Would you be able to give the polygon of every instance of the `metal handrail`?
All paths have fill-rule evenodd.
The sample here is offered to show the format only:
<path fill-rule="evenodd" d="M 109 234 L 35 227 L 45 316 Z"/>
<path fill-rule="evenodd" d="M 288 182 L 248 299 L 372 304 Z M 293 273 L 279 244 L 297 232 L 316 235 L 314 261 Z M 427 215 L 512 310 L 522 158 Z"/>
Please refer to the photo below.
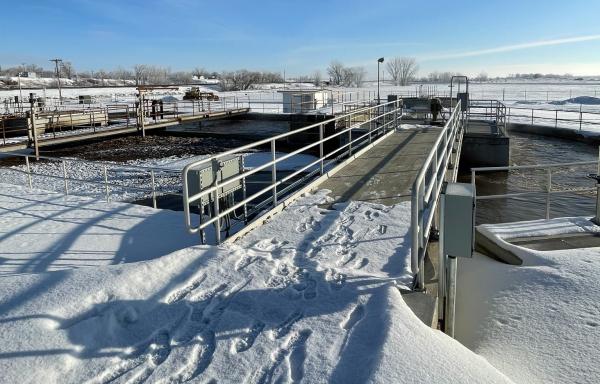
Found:
<path fill-rule="evenodd" d="M 293 156 L 319 146 L 319 158 L 302 169 L 308 170 L 312 166 L 319 164 L 318 173 L 323 176 L 326 166 L 336 160 L 333 156 L 352 155 L 352 150 L 366 141 L 371 142 L 373 136 L 395 128 L 399 122 L 399 117 L 402 113 L 402 108 L 399 101 L 393 101 L 379 105 L 366 107 L 326 120 L 316 123 L 288 132 L 257 141 L 186 165 L 181 174 L 183 187 L 183 201 L 186 227 L 190 233 L 202 233 L 204 228 L 212 224 L 216 226 L 216 240 L 218 244 L 221 239 L 221 233 L 220 222 L 222 218 L 247 204 L 267 192 L 272 192 L 272 197 L 268 198 L 274 207 L 283 200 L 279 199 L 277 187 L 302 172 L 299 170 L 283 179 L 277 181 L 277 172 L 278 164 Z M 191 170 L 198 169 L 204 165 L 219 163 L 219 159 L 224 159 L 267 144 L 270 144 L 270 160 L 249 170 L 243 170 L 235 176 L 219 181 L 215 175 L 213 185 L 191 196 L 188 182 L 188 175 Z M 271 169 L 272 176 L 271 182 L 264 188 L 250 196 L 246 196 L 241 201 L 226 209 L 220 209 L 218 192 L 222 187 L 240 180 L 244 181 L 249 176 L 266 169 Z M 276 142 L 308 131 L 315 128 L 319 130 L 319 139 L 292 152 L 280 157 L 276 157 Z M 195 226 L 191 223 L 190 206 L 206 196 L 212 199 L 214 217 Z M 347 135 L 348 142 L 329 153 L 325 153 L 324 143 L 342 135 Z M 324 131 L 325 124 L 345 122 L 344 128 L 325 138 Z M 368 124 L 368 132 L 357 138 L 352 138 L 352 132 Z M 369 118 L 356 123 L 356 117 L 367 114 Z"/>
<path fill-rule="evenodd" d="M 75 182 L 104 187 L 104 193 L 106 201 L 110 202 L 110 189 L 125 189 L 144 193 L 148 195 L 152 198 L 153 208 L 157 208 L 157 198 L 159 192 L 157 188 L 156 177 L 157 173 L 165 173 L 175 175 L 179 175 L 179 171 L 174 169 L 167 168 L 117 164 L 106 162 L 100 162 L 69 158 L 60 158 L 45 156 L 38 156 L 38 159 L 57 162 L 61 164 L 61 175 L 46 174 L 32 171 L 30 159 L 36 159 L 35 155 L 26 154 L 14 152 L 0 153 L 0 158 L 15 157 L 20 157 L 25 159 L 26 169 L 10 168 L 10 170 L 27 175 L 27 182 L 29 189 L 33 188 L 33 176 L 38 176 L 51 179 L 63 180 L 64 190 L 65 195 L 69 195 L 70 191 L 69 186 L 69 182 Z M 109 182 L 108 175 L 109 167 L 115 167 L 119 170 L 124 169 L 136 171 L 147 175 L 150 179 L 150 187 L 125 186 Z M 68 175 L 66 166 L 67 162 L 98 166 L 102 171 L 99 175 L 101 181 L 89 180 L 79 178 Z M 168 194 L 177 196 L 181 193 L 169 192 Z"/>
<path fill-rule="evenodd" d="M 500 194 L 477 196 L 475 197 L 476 201 L 502 199 L 538 195 L 546 195 L 545 212 L 545 218 L 550 220 L 550 215 L 551 195 L 556 194 L 574 193 L 596 191 L 597 187 L 584 187 L 558 190 L 553 188 L 554 186 L 552 179 L 552 171 L 557 168 L 561 168 L 583 166 L 596 165 L 598 173 L 600 173 L 600 154 L 597 161 L 586 161 L 562 163 L 557 163 L 530 165 L 490 167 L 477 167 L 471 169 L 471 182 L 474 187 L 476 184 L 476 174 L 484 172 L 494 172 L 518 170 L 546 170 L 546 185 L 544 190 L 520 192 L 515 192 Z"/>
<path fill-rule="evenodd" d="M 424 268 L 423 268 L 425 252 L 429 239 L 430 230 L 434 219 L 439 196 L 446 174 L 455 145 L 460 142 L 464 128 L 465 115 L 461 110 L 461 105 L 459 100 L 450 117 L 439 134 L 417 176 L 412 186 L 411 205 L 411 229 L 412 233 L 411 246 L 411 270 L 416 276 L 416 288 L 423 288 L 424 278 Z M 451 178 L 452 182 L 456 180 L 456 169 L 459 165 L 455 163 Z"/>
<path fill-rule="evenodd" d="M 501 101 L 490 99 L 474 99 L 469 101 L 468 115 L 467 113 L 468 120 L 493 120 L 497 129 L 496 134 L 500 136 L 507 136 L 507 131 L 506 127 L 507 121 L 506 117 L 507 115 L 507 107 Z M 479 110 L 483 110 L 483 112 L 479 112 Z"/>

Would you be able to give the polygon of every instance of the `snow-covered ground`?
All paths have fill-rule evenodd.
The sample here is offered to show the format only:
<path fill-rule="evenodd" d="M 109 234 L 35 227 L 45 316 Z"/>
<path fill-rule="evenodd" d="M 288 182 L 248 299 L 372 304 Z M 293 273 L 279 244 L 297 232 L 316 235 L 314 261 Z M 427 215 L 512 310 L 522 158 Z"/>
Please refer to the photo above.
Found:
<path fill-rule="evenodd" d="M 460 260 L 458 271 L 456 338 L 475 352 L 485 357 L 489 362 L 517 383 L 594 383 L 600 376 L 599 353 L 600 337 L 600 308 L 598 296 L 600 285 L 598 278 L 600 271 L 600 248 L 595 248 L 549 251 L 537 251 L 509 244 L 505 240 L 512 237 L 551 236 L 561 234 L 598 233 L 600 228 L 591 223 L 588 218 L 557 218 L 557 219 L 482 226 L 485 233 L 490 234 L 500 246 L 512 250 L 523 259 L 523 266 L 514 266 L 501 263 L 476 253 L 473 259 Z"/>
<path fill-rule="evenodd" d="M 199 237 L 187 234 L 181 213 L 167 210 L 157 210 L 142 206 L 123 203 L 107 203 L 95 200 L 38 190 L 2 183 L 0 187 L 0 275 L 24 273 L 37 273 L 56 270 L 135 262 L 153 259 L 197 243 Z"/>
<path fill-rule="evenodd" d="M 0 332 L 3 341 L 0 347 L 0 383 L 26 382 L 97 383 L 120 382 L 181 382 L 268 383 L 272 382 L 349 383 L 501 383 L 510 381 L 483 359 L 443 334 L 424 325 L 404 303 L 398 289 L 410 281 L 410 206 L 405 203 L 391 207 L 355 202 L 335 206 L 333 210 L 318 209 L 318 204 L 328 201 L 326 190 L 302 198 L 265 224 L 233 245 L 190 247 L 153 260 L 117 265 L 0 277 Z M 180 245 L 177 241 L 166 236 L 165 242 Z"/>
<path fill-rule="evenodd" d="M 67 186 L 68 194 L 105 199 L 106 197 L 104 170 L 106 166 L 109 197 L 110 201 L 130 201 L 152 197 L 152 170 L 154 174 L 155 190 L 158 196 L 164 194 L 181 194 L 181 171 L 188 164 L 214 156 L 215 155 L 203 155 L 171 156 L 161 158 L 133 160 L 124 162 L 93 162 L 67 158 L 35 162 L 30 159 L 30 167 L 32 174 L 32 185 L 36 188 L 49 191 L 65 192 L 64 171 L 70 179 Z M 0 167 L 0 175 L 4 183 L 24 186 L 28 186 L 27 166 L 24 164 L 7 167 Z M 298 170 L 315 161 L 317 157 L 306 154 L 297 154 L 277 163 L 277 170 L 281 172 Z M 271 161 L 271 152 L 250 152 L 239 154 L 244 156 L 244 165 L 246 169 L 251 169 L 265 164 Z M 275 157 L 280 158 L 287 153 L 277 152 Z M 307 170 L 307 173 L 319 166 L 315 165 Z M 270 168 L 264 171 L 270 172 Z"/>

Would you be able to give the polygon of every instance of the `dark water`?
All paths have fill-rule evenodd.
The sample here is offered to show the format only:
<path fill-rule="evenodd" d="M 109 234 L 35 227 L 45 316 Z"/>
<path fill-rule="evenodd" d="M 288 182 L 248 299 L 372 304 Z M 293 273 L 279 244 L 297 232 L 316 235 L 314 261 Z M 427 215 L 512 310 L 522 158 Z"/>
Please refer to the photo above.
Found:
<path fill-rule="evenodd" d="M 598 161 L 598 148 L 594 145 L 568 140 L 518 133 L 511 133 L 511 165 L 529 165 L 589 161 Z M 527 196 L 508 199 L 477 201 L 477 224 L 539 219 L 546 218 L 546 194 L 537 196 Z M 532 191 L 545 191 L 547 184 L 547 170 L 520 170 L 516 171 L 478 174 L 476 182 L 478 196 L 485 195 Z M 550 217 L 595 215 L 595 190 L 594 192 L 557 194 L 551 195 Z M 554 190 L 561 190 L 595 186 L 595 182 L 585 177 L 590 173 L 596 173 L 597 165 L 586 166 L 564 167 L 552 171 L 552 186 Z M 461 175 L 459 180 L 470 183 L 470 175 Z"/>

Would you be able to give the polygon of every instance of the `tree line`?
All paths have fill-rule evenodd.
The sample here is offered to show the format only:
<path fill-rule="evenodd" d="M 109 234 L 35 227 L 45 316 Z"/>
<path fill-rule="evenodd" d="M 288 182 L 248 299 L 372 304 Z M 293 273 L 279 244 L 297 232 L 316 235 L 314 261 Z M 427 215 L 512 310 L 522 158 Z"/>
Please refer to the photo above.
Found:
<path fill-rule="evenodd" d="M 165 85 L 170 84 L 179 85 L 190 84 L 199 79 L 213 79 L 218 82 L 222 90 L 229 91 L 251 89 L 255 84 L 266 83 L 281 83 L 285 81 L 292 81 L 312 83 L 318 86 L 324 83 L 335 86 L 352 87 L 361 87 L 366 80 L 367 70 L 362 66 L 347 66 L 338 60 L 333 60 L 326 69 L 327 78 L 323 79 L 320 71 L 315 71 L 309 75 L 304 75 L 293 78 L 284 79 L 281 73 L 268 71 L 253 71 L 245 69 L 218 72 L 206 70 L 200 66 L 189 71 L 172 71 L 169 67 L 141 64 L 137 64 L 130 68 L 119 67 L 110 71 L 101 69 L 96 71 L 88 70 L 77 71 L 70 61 L 63 61 L 60 65 L 60 77 L 73 80 L 76 85 L 85 86 L 100 86 L 111 85 L 110 80 L 119 80 L 137 85 Z M 404 86 L 416 81 L 436 83 L 448 83 L 452 76 L 461 75 L 456 72 L 443 72 L 435 71 L 418 78 L 419 65 L 414 57 L 395 57 L 386 60 L 382 69 L 395 86 Z M 34 72 L 40 77 L 56 77 L 55 70 L 43 68 L 34 64 L 23 65 L 6 68 L 0 68 L 0 76 L 9 77 L 15 77 L 24 72 Z M 474 80 L 487 81 L 489 76 L 482 71 Z M 11 80 L 4 80 L 5 84 L 11 85 Z"/>

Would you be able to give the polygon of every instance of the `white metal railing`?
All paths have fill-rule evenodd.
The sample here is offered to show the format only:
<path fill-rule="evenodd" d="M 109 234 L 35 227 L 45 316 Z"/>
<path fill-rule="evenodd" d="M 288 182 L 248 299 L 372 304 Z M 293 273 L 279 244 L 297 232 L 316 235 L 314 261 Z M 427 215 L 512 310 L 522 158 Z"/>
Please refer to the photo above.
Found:
<path fill-rule="evenodd" d="M 132 198 L 140 199 L 147 198 L 151 199 L 153 208 L 157 208 L 157 199 L 161 194 L 180 195 L 179 175 L 180 171 L 166 168 L 140 166 L 83 160 L 79 159 L 38 156 L 39 160 L 46 163 L 56 163 L 57 168 L 47 167 L 40 171 L 35 171 L 36 155 L 9 152 L 0 154 L 0 159 L 5 159 L 17 157 L 24 159 L 25 163 L 24 169 L 15 167 L 4 167 L 3 172 L 16 172 L 26 176 L 26 185 L 30 188 L 51 189 L 66 195 L 101 196 L 109 203 L 115 190 L 134 192 Z M 84 172 L 75 168 L 85 165 Z M 84 185 L 88 187 L 75 189 L 76 185 Z M 57 181 L 59 186 L 52 185 L 51 180 Z"/>
<path fill-rule="evenodd" d="M 372 142 L 374 138 L 381 136 L 398 127 L 402 113 L 400 100 L 387 103 L 360 108 L 349 113 L 266 139 L 260 140 L 187 165 L 182 171 L 183 201 L 186 225 L 190 233 L 200 233 L 203 240 L 204 229 L 211 225 L 215 225 L 216 243 L 221 242 L 221 220 L 227 218 L 241 208 L 245 211 L 248 204 L 262 198 L 260 206 L 270 204 L 274 207 L 287 198 L 285 194 L 296 184 L 280 189 L 286 183 L 292 182 L 303 175 L 312 176 L 323 175 L 331 164 L 346 156 L 350 156 L 359 148 Z M 268 185 L 247 197 L 245 193 L 240 201 L 228 204 L 224 209 L 220 205 L 219 191 L 228 185 L 240 181 L 245 182 L 247 178 L 262 171 L 271 173 L 271 182 L 263 182 Z M 250 169 L 242 169 L 239 174 L 222 180 L 217 180 L 221 162 L 234 155 L 254 150 L 259 150 L 265 147 L 269 148 L 268 160 Z M 204 168 L 213 165 L 213 184 L 191 195 L 187 177 L 190 171 Z M 278 175 L 278 166 L 282 162 L 308 150 L 315 154 L 316 159 L 286 175 Z M 282 156 L 277 156 L 277 142 L 281 140 L 302 142 L 302 137 L 318 130 L 318 139 L 311 142 Z M 199 206 L 202 198 L 209 199 L 211 207 L 210 218 L 195 225 L 191 222 L 190 206 Z M 327 136 L 324 128 L 332 125 L 336 128 Z M 334 144 L 334 140 L 339 141 L 339 145 Z M 332 145 L 334 149 L 328 150 Z"/>
<path fill-rule="evenodd" d="M 531 165 L 492 167 L 480 167 L 471 169 L 471 182 L 475 187 L 476 183 L 476 177 L 478 173 L 491 172 L 499 172 L 523 170 L 540 170 L 545 171 L 545 184 L 542 190 L 513 192 L 501 194 L 483 195 L 476 196 L 476 201 L 506 199 L 535 196 L 545 196 L 545 219 L 550 219 L 551 196 L 557 194 L 579 193 L 596 191 L 596 186 L 590 187 L 554 188 L 561 185 L 553 181 L 553 173 L 562 168 L 573 168 L 596 165 L 597 169 L 597 173 L 600 174 L 600 155 L 598 161 L 588 161 Z"/>
<path fill-rule="evenodd" d="M 507 107 L 501 102 L 497 100 L 487 100 L 475 99 L 473 100 L 469 100 L 469 107 L 467 116 L 468 120 L 484 120 L 493 122 L 493 127 L 495 131 L 491 133 L 501 136 L 507 136 L 507 131 L 506 127 L 507 121 L 506 117 L 507 113 Z M 467 131 L 469 130 L 468 123 L 467 125 Z"/>
<path fill-rule="evenodd" d="M 458 162 L 464 128 L 465 115 L 461 110 L 460 100 L 454 108 L 450 117 L 441 131 L 431 149 L 412 186 L 411 207 L 411 229 L 412 233 L 411 256 L 411 268 L 416 277 L 416 288 L 423 288 L 424 278 L 424 270 L 423 266 L 425 253 L 429 239 L 430 231 L 433 224 L 439 197 L 449 166 L 452 168 L 451 181 L 455 181 L 458 169 Z M 451 155 L 456 153 L 455 162 L 451 164 Z"/>

